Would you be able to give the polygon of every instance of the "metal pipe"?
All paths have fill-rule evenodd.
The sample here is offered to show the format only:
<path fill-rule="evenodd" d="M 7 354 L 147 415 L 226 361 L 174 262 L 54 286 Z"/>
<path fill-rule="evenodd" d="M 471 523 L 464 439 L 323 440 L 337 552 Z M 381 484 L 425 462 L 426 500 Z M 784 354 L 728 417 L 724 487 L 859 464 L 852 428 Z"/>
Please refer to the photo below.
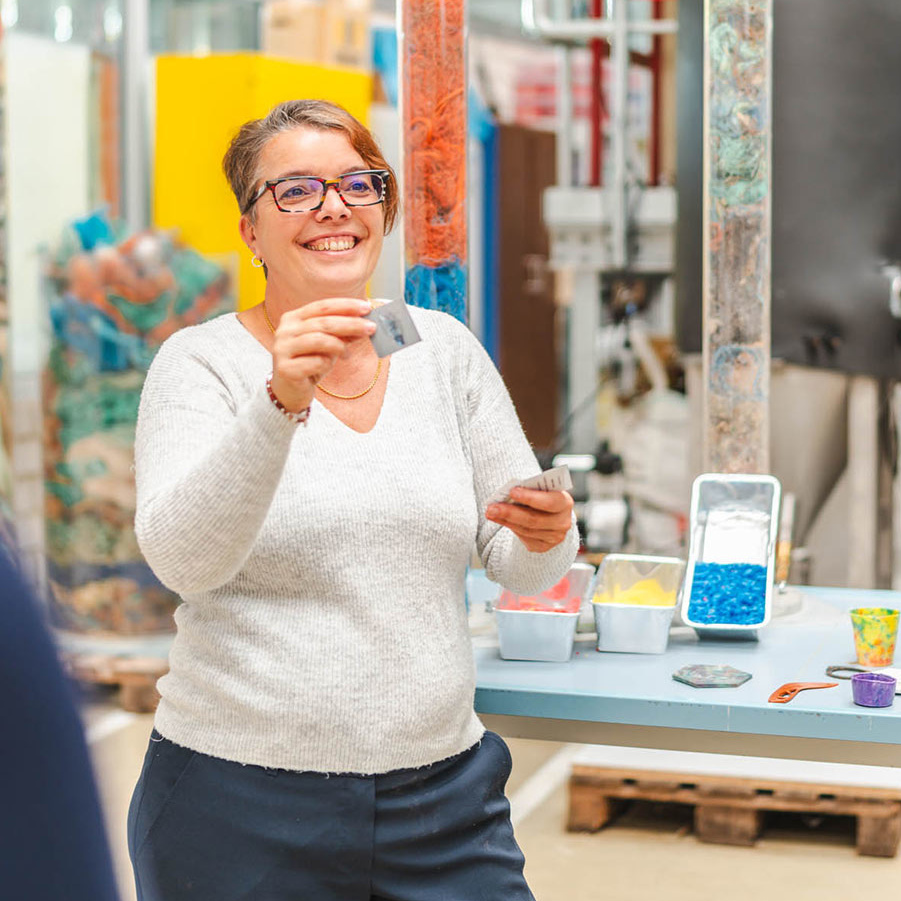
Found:
<path fill-rule="evenodd" d="M 610 20 L 584 19 L 571 19 L 555 20 L 548 14 L 548 0 L 521 0 L 521 20 L 523 28 L 527 33 L 550 40 L 573 41 L 583 41 L 595 38 L 611 37 L 616 31 L 615 26 Z M 678 24 L 676 20 L 653 19 L 629 22 L 629 30 L 636 34 L 670 34 L 678 32 Z"/>
<path fill-rule="evenodd" d="M 589 184 L 596 187 L 602 185 L 602 150 L 603 146 L 602 119 L 602 59 L 603 51 L 601 38 L 594 38 L 590 41 L 591 63 L 590 106 L 590 167 Z M 590 12 L 593 19 L 603 19 L 603 0 L 591 0 Z"/>
<path fill-rule="evenodd" d="M 557 184 L 563 186 L 571 186 L 573 182 L 572 159 L 572 120 L 573 122 L 571 55 L 569 48 L 561 47 L 557 52 L 558 61 L 557 72 L 557 151 L 556 156 Z"/>
<path fill-rule="evenodd" d="M 626 158 L 628 79 L 629 55 L 628 38 L 630 27 L 627 12 L 626 0 L 614 0 L 612 17 L 615 31 L 612 41 L 611 58 L 613 71 L 612 110 L 610 134 L 611 140 L 612 174 L 609 195 L 611 199 L 612 267 L 619 269 L 625 268 L 627 261 L 626 234 L 627 229 L 626 216 Z"/>
<path fill-rule="evenodd" d="M 652 40 L 652 51 L 650 55 L 650 67 L 652 79 L 652 103 L 649 170 L 648 185 L 658 185 L 660 176 L 660 130 L 661 108 L 662 72 L 662 39 L 660 35 L 655 35 Z M 660 3 L 654 3 L 652 16 L 656 21 L 662 18 L 661 7 Z"/>
<path fill-rule="evenodd" d="M 126 0 L 123 19 L 124 28 L 121 55 L 123 74 L 122 105 L 123 139 L 123 205 L 125 218 L 131 230 L 140 231 L 148 226 L 150 217 L 147 173 L 150 169 L 149 112 L 147 108 L 147 80 L 150 63 L 149 38 L 149 5 L 147 0 Z"/>

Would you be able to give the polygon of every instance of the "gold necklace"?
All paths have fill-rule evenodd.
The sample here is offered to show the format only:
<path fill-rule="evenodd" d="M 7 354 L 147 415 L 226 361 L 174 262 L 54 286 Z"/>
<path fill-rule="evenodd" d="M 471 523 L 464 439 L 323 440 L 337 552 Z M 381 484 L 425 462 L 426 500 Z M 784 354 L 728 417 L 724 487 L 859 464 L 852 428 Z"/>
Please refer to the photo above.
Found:
<path fill-rule="evenodd" d="M 371 391 L 377 383 L 380 373 L 382 360 L 378 359 L 376 370 L 373 378 L 371 382 L 364 390 L 357 394 L 349 395 L 338 394 L 327 389 L 318 383 L 314 386 L 326 394 L 337 399 L 349 400 L 358 399 Z M 271 332 L 275 334 L 275 328 L 269 316 L 265 300 L 263 300 L 262 305 L 265 320 Z"/>

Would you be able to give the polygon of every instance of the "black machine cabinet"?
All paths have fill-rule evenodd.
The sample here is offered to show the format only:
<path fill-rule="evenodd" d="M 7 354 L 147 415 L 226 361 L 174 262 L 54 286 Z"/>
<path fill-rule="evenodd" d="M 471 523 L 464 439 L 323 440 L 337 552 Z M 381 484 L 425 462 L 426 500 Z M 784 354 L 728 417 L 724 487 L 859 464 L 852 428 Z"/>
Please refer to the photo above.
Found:
<path fill-rule="evenodd" d="M 791 362 L 880 377 L 901 377 L 901 321 L 890 312 L 891 265 L 897 266 L 901 287 L 901 2 L 895 0 L 774 0 L 772 184 L 772 355 Z M 683 351 L 694 352 L 701 348 L 703 0 L 686 0 L 679 4 L 678 70 L 678 185 L 677 270 L 678 340 Z"/>

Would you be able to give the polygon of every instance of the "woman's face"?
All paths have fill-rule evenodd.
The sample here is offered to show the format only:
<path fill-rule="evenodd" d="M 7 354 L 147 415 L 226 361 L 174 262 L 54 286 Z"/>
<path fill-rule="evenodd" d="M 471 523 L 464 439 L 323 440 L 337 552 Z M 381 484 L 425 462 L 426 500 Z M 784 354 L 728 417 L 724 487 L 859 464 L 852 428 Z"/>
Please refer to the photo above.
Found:
<path fill-rule="evenodd" d="M 364 297 L 366 284 L 374 271 L 381 251 L 384 233 L 383 204 L 348 208 L 331 186 L 320 209 L 307 212 L 282 212 L 276 206 L 270 190 L 255 203 L 255 222 L 246 215 L 241 220 L 242 236 L 249 247 L 267 266 L 267 296 L 282 295 L 289 306 L 327 297 Z M 260 182 L 293 175 L 310 175 L 330 179 L 346 173 L 369 168 L 342 131 L 300 127 L 275 135 L 264 148 L 260 158 Z M 335 246 L 334 238 L 343 249 L 327 249 Z"/>

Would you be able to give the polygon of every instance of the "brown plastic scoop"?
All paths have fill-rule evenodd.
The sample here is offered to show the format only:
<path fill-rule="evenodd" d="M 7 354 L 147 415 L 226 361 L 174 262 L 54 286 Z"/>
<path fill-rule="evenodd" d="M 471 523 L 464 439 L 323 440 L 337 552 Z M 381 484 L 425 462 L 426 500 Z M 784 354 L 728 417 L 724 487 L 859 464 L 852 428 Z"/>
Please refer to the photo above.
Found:
<path fill-rule="evenodd" d="M 818 689 L 838 686 L 838 682 L 792 682 L 783 685 L 774 691 L 768 699 L 769 703 L 787 703 L 791 700 L 801 691 L 809 689 Z"/>

